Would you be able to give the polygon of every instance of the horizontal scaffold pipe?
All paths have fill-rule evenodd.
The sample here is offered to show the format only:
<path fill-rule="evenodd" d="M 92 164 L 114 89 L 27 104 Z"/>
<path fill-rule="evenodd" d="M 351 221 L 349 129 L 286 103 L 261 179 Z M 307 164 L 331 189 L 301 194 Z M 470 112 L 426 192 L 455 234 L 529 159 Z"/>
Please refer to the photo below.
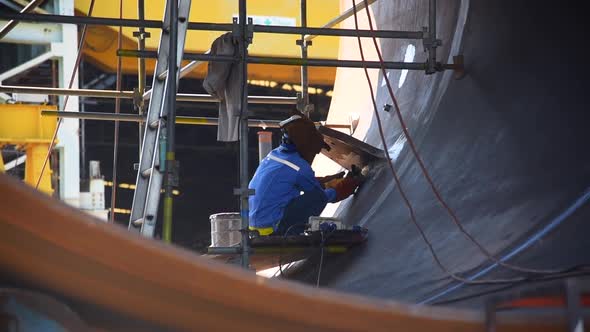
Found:
<path fill-rule="evenodd" d="M 321 27 L 322 28 L 331 28 L 336 25 L 342 22 L 353 15 L 355 12 L 355 8 L 349 8 L 349 9 L 342 13 L 342 14 L 331 20 Z M 363 1 L 359 4 L 355 6 L 356 8 L 356 12 L 357 12 L 365 8 L 366 5 L 370 5 L 376 1 L 377 0 L 370 0 L 366 1 Z M 309 41 L 317 37 L 317 35 L 308 35 L 304 37 L 305 41 Z"/>
<path fill-rule="evenodd" d="M 207 249 L 207 253 L 211 255 L 226 255 L 239 254 L 243 251 L 241 247 L 208 247 Z M 255 250 L 251 248 L 250 247 L 249 251 L 252 252 Z"/>
<path fill-rule="evenodd" d="M 133 27 L 156 28 L 162 29 L 162 22 L 155 20 L 120 19 L 115 18 L 99 17 L 78 16 L 62 15 L 30 14 L 21 14 L 9 12 L 0 12 L 0 19 L 8 19 L 18 21 L 23 21 L 47 23 L 74 24 L 79 25 L 93 25 L 114 26 Z"/>
<path fill-rule="evenodd" d="M 423 31 L 401 31 L 379 30 L 373 31 L 369 30 L 339 29 L 319 27 L 297 27 L 277 26 L 253 25 L 252 29 L 254 33 L 263 33 L 294 34 L 299 35 L 303 34 L 312 35 L 349 37 L 371 37 L 399 39 L 423 39 L 425 36 Z M 0 12 L 0 19 L 19 21 L 59 23 L 64 24 L 118 26 L 129 27 L 162 28 L 162 22 L 155 20 L 119 19 L 115 18 L 61 15 L 33 14 L 23 14 L 8 12 Z M 233 31 L 233 23 L 188 22 L 188 30 L 215 31 Z"/>
<path fill-rule="evenodd" d="M 145 118 L 143 116 L 136 114 L 131 114 L 91 112 L 58 111 L 51 110 L 44 110 L 40 113 L 44 116 L 55 116 L 63 118 L 74 118 L 88 120 L 116 121 L 129 122 L 145 122 Z M 218 119 L 211 117 L 198 117 L 176 116 L 176 124 L 198 125 L 218 126 Z M 270 128 L 279 128 L 280 121 L 276 120 L 263 120 L 249 119 L 249 127 Z"/>
<path fill-rule="evenodd" d="M 10 86 L 0 85 L 0 92 L 7 93 L 43 94 L 50 95 L 66 95 L 86 97 L 107 98 L 115 98 L 134 99 L 134 91 L 99 90 L 93 89 L 76 89 L 54 88 L 35 87 L 15 86 Z M 248 96 L 248 102 L 254 104 L 293 105 L 297 104 L 297 97 L 257 96 Z M 218 99 L 206 94 L 185 94 L 179 93 L 177 96 L 177 101 L 190 102 L 218 102 Z M 149 99 L 149 94 L 143 98 Z"/>
<path fill-rule="evenodd" d="M 340 29 L 313 27 L 299 27 L 277 26 L 254 25 L 253 30 L 256 33 L 266 33 L 289 34 L 303 34 L 321 36 L 331 36 L 354 37 L 372 37 L 398 39 L 421 39 L 425 36 L 423 31 L 400 31 L 378 30 L 373 31 L 369 30 Z"/>
<path fill-rule="evenodd" d="M 383 64 L 377 61 L 367 61 L 347 60 L 325 59 L 314 59 L 310 58 L 306 59 L 281 57 L 266 57 L 250 56 L 247 63 L 260 64 L 291 65 L 302 66 L 333 67 L 364 68 L 362 67 L 373 68 L 381 68 L 382 66 L 388 69 L 425 70 L 426 66 L 426 63 L 404 62 L 384 62 Z"/>
<path fill-rule="evenodd" d="M 145 118 L 143 116 L 136 114 L 89 112 L 59 111 L 51 110 L 44 110 L 40 113 L 44 116 L 54 116 L 64 118 L 74 118 L 88 120 L 116 121 L 127 122 L 145 122 Z M 198 117 L 176 116 L 176 124 L 197 125 L 205 125 L 214 126 L 218 125 L 218 119 L 211 117 Z M 249 119 L 249 127 L 268 128 L 279 128 L 280 121 L 276 120 L 271 120 Z M 333 124 L 327 124 L 317 123 L 326 127 L 335 128 L 349 128 L 351 125 Z"/>
<path fill-rule="evenodd" d="M 387 69 L 426 70 L 426 63 L 406 62 L 385 62 L 382 64 L 378 61 L 367 61 L 327 59 L 306 59 L 286 57 L 270 57 L 248 56 L 247 63 L 262 64 L 289 65 L 302 66 L 335 67 L 364 68 L 362 67 L 373 68 L 380 68 L 383 66 Z M 187 60 L 208 61 L 213 61 L 230 62 L 239 61 L 238 57 L 190 53 L 184 53 L 183 59 Z M 118 56 L 132 57 L 157 58 L 157 51 L 140 51 L 129 49 L 122 49 L 117 51 Z M 441 69 L 451 69 L 444 65 L 439 67 Z"/>
<path fill-rule="evenodd" d="M 133 91 L 100 90 L 92 89 L 78 89 L 56 88 L 21 86 L 0 85 L 0 92 L 5 93 L 43 94 L 46 95 L 64 95 L 85 97 L 108 98 L 117 98 L 132 99 L 134 94 Z"/>

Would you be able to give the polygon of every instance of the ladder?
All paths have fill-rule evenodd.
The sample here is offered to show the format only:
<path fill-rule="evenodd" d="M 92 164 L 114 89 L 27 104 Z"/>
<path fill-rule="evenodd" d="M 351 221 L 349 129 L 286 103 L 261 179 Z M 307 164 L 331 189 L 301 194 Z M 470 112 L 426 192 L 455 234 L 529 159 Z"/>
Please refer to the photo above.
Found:
<path fill-rule="evenodd" d="M 180 64 L 183 56 L 185 40 L 188 25 L 191 0 L 178 0 L 178 22 L 171 22 L 170 11 L 170 5 L 176 1 L 167 0 L 155 71 L 153 77 L 152 91 L 147 113 L 138 171 L 129 224 L 129 230 L 150 238 L 154 237 L 159 202 L 165 170 L 166 128 L 166 120 L 168 112 L 167 100 L 170 95 L 176 96 L 176 91 L 172 94 L 167 93 L 168 79 L 175 79 L 178 86 Z M 174 75 L 169 75 L 168 64 L 170 42 L 177 42 L 177 61 Z M 178 37 L 177 41 L 170 40 L 170 30 L 171 24 L 177 24 Z"/>

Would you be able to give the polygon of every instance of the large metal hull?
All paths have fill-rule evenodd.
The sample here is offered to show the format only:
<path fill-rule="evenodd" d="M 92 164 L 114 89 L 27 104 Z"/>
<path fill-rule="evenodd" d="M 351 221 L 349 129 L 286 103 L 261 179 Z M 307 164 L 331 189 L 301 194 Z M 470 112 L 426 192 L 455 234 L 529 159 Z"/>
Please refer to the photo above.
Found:
<path fill-rule="evenodd" d="M 519 253 L 507 262 L 531 268 L 563 268 L 590 262 L 589 224 L 585 221 L 589 216 L 590 155 L 586 146 L 590 139 L 585 54 L 574 32 L 583 30 L 582 9 L 574 6 L 556 6 L 547 2 L 528 3 L 509 1 L 438 1 L 439 37 L 444 43 L 438 55 L 444 62 L 459 54 L 465 55 L 466 77 L 455 81 L 450 73 L 426 76 L 421 72 L 409 72 L 402 87 L 398 88 L 401 71 L 391 71 L 389 75 L 410 133 L 438 190 L 470 234 L 499 258 L 506 254 Z M 353 255 L 330 260 L 322 272 L 323 283 L 331 288 L 383 298 L 393 298 L 413 302 L 432 303 L 482 288 L 456 286 L 437 266 L 411 220 L 388 168 L 382 167 L 355 197 L 338 208 L 337 213 L 350 223 L 360 223 L 370 229 L 370 241 Z M 469 278 L 493 264 L 457 228 L 435 197 L 406 141 L 394 112 L 384 112 L 380 106 L 392 103 L 381 73 L 373 72 L 373 83 L 376 88 L 379 111 L 385 127 L 385 138 L 404 189 L 415 209 L 417 218 L 447 268 Z M 346 118 L 351 111 L 361 114 L 360 130 L 355 136 L 382 149 L 363 70 L 341 69 L 338 73 L 334 98 L 330 116 L 334 121 Z M 427 1 L 381 1 L 372 6 L 378 28 L 412 29 L 427 25 Z M 408 42 L 382 41 L 380 45 L 387 62 L 403 60 Z M 358 46 L 355 40 L 342 42 L 341 57 L 358 57 Z M 491 267 L 480 279 L 518 275 L 499 267 Z M 299 278 L 315 282 L 316 271 L 312 268 Z M 416 45 L 416 60 L 424 59 L 421 45 Z M 363 48 L 373 51 L 373 44 L 366 42 Z"/>

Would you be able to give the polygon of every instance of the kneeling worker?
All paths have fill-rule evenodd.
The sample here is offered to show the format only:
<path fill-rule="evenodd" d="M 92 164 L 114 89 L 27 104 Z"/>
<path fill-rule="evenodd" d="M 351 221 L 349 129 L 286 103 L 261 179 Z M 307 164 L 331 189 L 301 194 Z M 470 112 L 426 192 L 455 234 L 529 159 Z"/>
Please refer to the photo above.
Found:
<path fill-rule="evenodd" d="M 310 165 L 322 148 L 329 148 L 311 120 L 302 114 L 293 116 L 280 123 L 283 134 L 282 142 L 279 147 L 271 151 L 258 167 L 248 187 L 255 190 L 255 194 L 249 198 L 249 224 L 251 230 L 256 230 L 262 235 L 284 235 L 287 231 L 289 235 L 302 233 L 310 216 L 318 216 L 322 211 L 328 202 L 337 202 L 352 195 L 361 182 L 357 177 L 343 177 L 344 173 L 317 179 Z"/>

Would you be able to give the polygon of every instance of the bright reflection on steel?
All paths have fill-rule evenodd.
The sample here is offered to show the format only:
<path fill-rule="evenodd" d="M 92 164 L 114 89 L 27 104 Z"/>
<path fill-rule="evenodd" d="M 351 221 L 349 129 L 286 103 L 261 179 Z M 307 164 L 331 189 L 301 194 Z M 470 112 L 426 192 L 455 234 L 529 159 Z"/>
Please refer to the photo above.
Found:
<path fill-rule="evenodd" d="M 409 44 L 407 48 L 405 53 L 404 62 L 413 62 L 415 54 L 415 46 L 411 44 Z M 401 73 L 398 85 L 398 88 L 401 88 L 405 81 L 408 73 L 408 69 L 403 69 Z"/>

